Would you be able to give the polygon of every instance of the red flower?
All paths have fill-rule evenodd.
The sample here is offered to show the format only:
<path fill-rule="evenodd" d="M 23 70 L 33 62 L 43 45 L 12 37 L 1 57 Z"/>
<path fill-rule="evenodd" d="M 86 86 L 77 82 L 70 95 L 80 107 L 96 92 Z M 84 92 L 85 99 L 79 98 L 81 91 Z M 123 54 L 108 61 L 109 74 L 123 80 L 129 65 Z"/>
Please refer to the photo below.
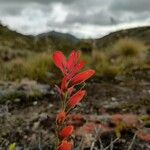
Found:
<path fill-rule="evenodd" d="M 68 76 L 68 79 L 71 79 L 73 77 L 85 66 L 85 63 L 86 62 L 82 61 L 80 62 L 75 66 L 74 66 L 72 70 Z"/>
<path fill-rule="evenodd" d="M 80 51 L 74 52 L 76 51 L 72 51 L 68 60 L 67 65 L 68 70 L 72 70 L 75 65 L 77 65 L 80 55 Z"/>
<path fill-rule="evenodd" d="M 67 90 L 67 83 L 68 85 L 67 81 L 67 77 L 65 75 L 63 79 L 62 78 L 61 89 L 62 93 L 63 92 Z"/>
<path fill-rule="evenodd" d="M 58 150 L 71 150 L 72 148 L 72 143 L 65 140 L 64 139 L 58 148 Z"/>
<path fill-rule="evenodd" d="M 76 85 L 81 83 L 85 81 L 95 74 L 95 71 L 91 69 L 88 70 L 83 72 L 76 75 L 71 81 L 71 85 Z"/>
<path fill-rule="evenodd" d="M 69 95 L 70 97 L 74 89 L 74 86 L 71 86 L 73 87 L 68 88 L 67 92 Z"/>
<path fill-rule="evenodd" d="M 72 96 L 71 97 L 68 102 L 68 106 L 71 108 L 75 107 L 82 99 L 85 95 L 86 93 L 86 91 L 85 90 L 81 90 L 79 91 Z"/>
<path fill-rule="evenodd" d="M 59 132 L 59 136 L 64 139 L 64 138 L 68 138 L 73 132 L 74 128 L 71 124 L 70 126 L 68 126 L 64 128 Z"/>
<path fill-rule="evenodd" d="M 66 68 L 65 68 L 67 64 L 66 58 L 65 58 L 64 54 L 60 51 L 56 51 L 53 55 L 53 60 L 55 64 L 63 73 L 64 74 L 66 74 Z"/>
<path fill-rule="evenodd" d="M 65 110 L 58 113 L 56 119 L 56 123 L 61 126 L 58 128 L 57 129 L 57 136 L 58 136 L 60 141 L 62 140 L 59 145 L 57 149 L 58 150 L 71 150 L 72 148 L 72 143 L 65 140 L 71 136 L 74 130 L 74 127 L 71 125 L 64 127 L 64 122 L 67 116 L 66 116 L 70 109 L 72 109 L 82 100 L 86 93 L 86 91 L 81 89 L 74 94 L 72 94 L 76 85 L 82 83 L 88 79 L 93 75 L 95 74 L 95 71 L 91 69 L 88 70 L 81 73 L 78 72 L 85 66 L 85 63 L 86 62 L 78 60 L 80 59 L 80 51 L 72 51 L 68 59 L 68 61 L 62 52 L 60 51 L 56 51 L 53 56 L 53 60 L 55 64 L 62 72 L 64 76 L 62 80 L 61 86 L 60 88 L 56 86 L 57 89 L 62 99 L 66 99 L 65 100 L 64 102 L 63 100 L 62 109 Z M 63 126 L 63 130 L 62 128 Z"/>
<path fill-rule="evenodd" d="M 66 113 L 63 111 L 62 111 L 58 113 L 56 118 L 56 122 L 59 124 L 63 123 L 65 121 L 66 117 Z"/>
<path fill-rule="evenodd" d="M 85 63 L 83 63 L 83 61 L 79 63 L 80 53 L 80 51 L 74 52 L 76 51 L 72 51 L 68 60 L 68 62 L 66 59 L 64 55 L 61 51 L 56 51 L 53 56 L 53 60 L 56 66 L 61 70 L 64 75 L 69 75 L 69 76 L 71 75 L 72 76 L 76 74 L 81 68 L 83 68 Z"/>

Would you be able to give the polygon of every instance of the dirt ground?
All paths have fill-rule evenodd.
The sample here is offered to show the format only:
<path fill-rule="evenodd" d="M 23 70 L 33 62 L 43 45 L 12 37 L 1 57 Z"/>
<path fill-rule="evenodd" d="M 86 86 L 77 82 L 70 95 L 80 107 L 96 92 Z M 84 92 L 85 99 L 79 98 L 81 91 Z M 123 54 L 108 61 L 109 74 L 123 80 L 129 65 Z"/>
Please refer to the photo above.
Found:
<path fill-rule="evenodd" d="M 74 150 L 91 150 L 93 147 L 93 150 L 110 150 L 150 150 L 150 82 L 142 80 L 132 80 L 130 79 L 125 81 L 103 82 L 92 81 L 86 85 L 87 93 L 87 97 L 83 101 L 72 113 L 69 117 L 70 123 L 74 124 L 76 130 L 72 139 L 74 142 L 75 147 Z M 38 100 L 27 103 L 22 102 L 10 104 L 2 104 L 0 108 L 3 115 L 0 116 L 0 150 L 4 150 L 8 148 L 11 144 L 15 144 L 18 150 L 28 149 L 33 150 L 49 150 L 53 149 L 54 138 L 55 120 L 55 116 L 59 109 L 60 103 L 59 97 L 55 91 L 49 97 L 44 97 L 43 100 Z"/>

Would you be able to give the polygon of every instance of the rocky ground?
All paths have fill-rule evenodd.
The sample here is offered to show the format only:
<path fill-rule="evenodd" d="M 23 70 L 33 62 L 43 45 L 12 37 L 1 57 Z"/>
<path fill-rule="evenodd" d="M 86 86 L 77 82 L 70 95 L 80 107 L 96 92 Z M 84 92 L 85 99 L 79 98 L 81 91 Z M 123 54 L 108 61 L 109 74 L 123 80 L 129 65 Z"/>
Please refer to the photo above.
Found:
<path fill-rule="evenodd" d="M 150 150 L 150 82 L 146 80 L 127 79 L 126 81 L 100 82 L 95 80 L 88 83 L 86 88 L 88 92 L 87 98 L 75 109 L 69 117 L 69 122 L 75 125 L 76 130 L 72 139 L 75 144 L 74 150 L 140 150 Z M 16 145 L 17 150 L 27 149 L 34 150 L 51 150 L 54 142 L 54 131 L 55 115 L 59 109 L 60 101 L 58 96 L 54 89 L 48 85 L 40 84 L 33 81 L 24 80 L 20 83 L 6 82 L 0 82 L 0 149 L 4 150 Z"/>

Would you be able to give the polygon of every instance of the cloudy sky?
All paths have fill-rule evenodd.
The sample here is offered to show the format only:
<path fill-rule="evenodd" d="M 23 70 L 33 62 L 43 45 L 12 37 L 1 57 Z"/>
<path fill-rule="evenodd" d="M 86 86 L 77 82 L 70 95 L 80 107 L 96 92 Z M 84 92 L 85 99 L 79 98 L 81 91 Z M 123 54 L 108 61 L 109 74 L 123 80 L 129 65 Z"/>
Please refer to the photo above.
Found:
<path fill-rule="evenodd" d="M 0 22 L 5 25 L 8 25 L 11 29 L 16 30 L 24 34 L 37 34 L 53 30 L 70 33 L 78 37 L 86 38 L 93 37 L 100 37 L 114 31 L 127 28 L 141 26 L 150 25 L 150 0 L 0 0 Z"/>

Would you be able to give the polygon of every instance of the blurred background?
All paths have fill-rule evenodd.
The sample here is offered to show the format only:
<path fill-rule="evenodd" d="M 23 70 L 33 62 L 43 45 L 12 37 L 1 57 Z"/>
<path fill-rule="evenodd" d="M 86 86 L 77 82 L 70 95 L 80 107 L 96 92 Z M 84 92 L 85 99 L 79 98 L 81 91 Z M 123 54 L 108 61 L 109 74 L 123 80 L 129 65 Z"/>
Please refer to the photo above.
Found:
<path fill-rule="evenodd" d="M 117 144 L 113 146 L 115 150 L 149 150 L 150 146 L 148 143 L 150 140 L 150 46 L 150 0 L 0 0 L 0 149 L 18 150 L 25 149 L 41 150 L 52 149 L 54 141 L 54 127 L 55 115 L 59 108 L 60 102 L 54 85 L 59 84 L 62 77 L 61 73 L 54 65 L 52 61 L 52 55 L 56 50 L 60 50 L 68 57 L 72 50 L 81 50 L 82 55 L 81 59 L 85 60 L 86 64 L 86 69 L 91 68 L 96 70 L 96 75 L 87 84 L 88 95 L 86 100 L 83 105 L 76 109 L 79 115 L 72 120 L 77 128 L 74 139 L 76 145 L 76 150 L 89 148 L 93 142 L 96 149 L 107 147 L 118 136 Z M 106 136 L 102 136 L 103 132 L 100 134 L 101 140 L 97 139 L 99 132 L 95 134 L 95 128 L 100 127 L 100 131 L 106 131 Z M 90 135 L 86 132 L 89 128 Z M 80 139 L 84 139 L 82 144 Z M 82 116 L 79 114 L 86 114 Z"/>
<path fill-rule="evenodd" d="M 46 74 L 52 75 L 54 70 L 52 69 L 48 74 L 47 64 L 53 68 L 50 58 L 51 53 L 57 50 L 61 50 L 67 54 L 73 49 L 79 49 L 83 52 L 86 52 L 84 56 L 89 66 L 93 66 L 97 71 L 97 75 L 102 77 L 106 75 L 115 77 L 118 75 L 131 72 L 131 70 L 140 67 L 146 67 L 149 63 L 148 56 L 149 58 L 150 34 L 150 27 L 149 29 L 150 21 L 150 0 L 134 0 L 130 1 L 116 0 L 69 0 L 6 0 L 0 0 L 0 47 L 1 68 L 0 75 L 0 79 L 12 80 L 21 79 L 25 77 L 44 82 L 50 81 Z M 40 68 L 36 66 L 41 65 Z M 49 56 L 48 58 L 47 52 Z M 35 57 L 35 59 L 31 58 Z"/>

